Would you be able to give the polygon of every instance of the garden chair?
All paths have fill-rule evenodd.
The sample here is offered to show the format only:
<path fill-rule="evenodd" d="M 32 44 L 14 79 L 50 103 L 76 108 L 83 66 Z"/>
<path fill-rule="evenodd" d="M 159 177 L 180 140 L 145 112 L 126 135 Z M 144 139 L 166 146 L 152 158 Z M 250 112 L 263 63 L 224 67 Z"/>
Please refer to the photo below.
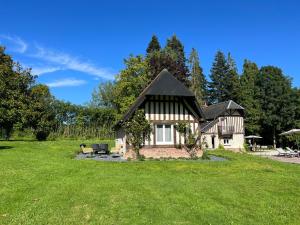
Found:
<path fill-rule="evenodd" d="M 91 148 L 87 148 L 85 144 L 81 144 L 80 146 L 82 153 L 86 154 L 93 153 L 93 149 Z"/>
<path fill-rule="evenodd" d="M 286 147 L 287 151 L 288 152 L 292 155 L 290 156 L 297 156 L 297 157 L 300 155 L 298 154 L 300 153 L 296 152 L 290 148 L 288 147 Z"/>
<path fill-rule="evenodd" d="M 289 153 L 285 151 L 281 148 L 276 148 L 276 149 L 278 152 L 278 156 L 288 156 L 289 154 Z"/>
<path fill-rule="evenodd" d="M 99 149 L 101 150 L 97 153 L 104 154 L 108 154 L 109 152 L 108 148 L 108 144 L 99 144 Z"/>
<path fill-rule="evenodd" d="M 276 148 L 276 149 L 278 152 L 279 153 L 278 156 L 286 156 L 293 157 L 297 155 L 298 155 L 298 153 L 287 151 L 286 151 L 281 148 Z"/>
<path fill-rule="evenodd" d="M 100 150 L 99 144 L 92 144 L 92 148 L 94 153 L 98 153 Z"/>

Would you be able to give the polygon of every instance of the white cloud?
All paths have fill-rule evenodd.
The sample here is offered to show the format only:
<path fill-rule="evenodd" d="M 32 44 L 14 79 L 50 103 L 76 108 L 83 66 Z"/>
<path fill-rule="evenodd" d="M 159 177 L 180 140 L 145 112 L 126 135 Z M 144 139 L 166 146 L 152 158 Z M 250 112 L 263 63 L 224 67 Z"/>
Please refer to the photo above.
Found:
<path fill-rule="evenodd" d="M 70 87 L 79 86 L 83 85 L 87 83 L 85 80 L 81 80 L 72 78 L 64 78 L 66 79 L 57 80 L 53 82 L 47 83 L 45 84 L 48 85 L 50 87 Z"/>
<path fill-rule="evenodd" d="M 38 75 L 38 76 L 48 73 L 50 73 L 61 70 L 63 69 L 59 67 L 39 67 L 33 66 L 32 68 L 32 72 L 34 75 Z"/>
<path fill-rule="evenodd" d="M 72 70 L 81 72 L 89 74 L 95 77 L 111 80 L 114 78 L 114 74 L 108 69 L 97 66 L 87 61 L 79 59 L 79 58 L 72 55 L 66 53 L 48 49 L 35 44 L 30 45 L 20 38 L 19 36 L 0 35 L 0 44 L 7 46 L 9 50 L 22 54 L 27 57 L 32 57 L 41 61 L 43 61 L 43 65 L 35 66 L 31 66 L 34 74 L 39 75 L 47 73 L 54 72 L 60 70 Z"/>
<path fill-rule="evenodd" d="M 20 53 L 25 53 L 28 48 L 28 44 L 23 40 L 19 37 L 15 36 L 4 35 L 0 35 L 0 43 L 6 44 L 7 43 L 10 47 L 11 49 L 9 50 Z"/>
<path fill-rule="evenodd" d="M 44 48 L 40 46 L 36 46 L 36 53 L 32 54 L 32 56 L 54 64 L 59 65 L 64 69 L 69 69 L 73 70 L 90 74 L 99 77 L 106 79 L 113 79 L 113 74 L 107 70 L 108 69 L 98 67 L 88 62 L 83 61 L 79 59 L 78 58 L 65 53 L 51 50 Z"/>

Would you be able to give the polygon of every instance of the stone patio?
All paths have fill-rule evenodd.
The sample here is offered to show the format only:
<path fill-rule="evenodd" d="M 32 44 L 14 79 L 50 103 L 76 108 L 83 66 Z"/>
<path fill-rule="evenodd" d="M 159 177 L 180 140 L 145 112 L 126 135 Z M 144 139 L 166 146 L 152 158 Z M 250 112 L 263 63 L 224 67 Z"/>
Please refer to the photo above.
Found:
<path fill-rule="evenodd" d="M 118 162 L 127 161 L 122 156 L 117 154 L 112 154 L 108 155 L 106 154 L 100 155 L 96 154 L 98 155 L 92 154 L 94 155 L 88 154 L 79 153 L 75 158 L 76 159 L 81 160 L 85 159 L 88 160 L 105 161 L 114 161 Z"/>
<path fill-rule="evenodd" d="M 184 149 L 170 148 L 144 148 L 140 149 L 140 155 L 146 156 L 144 157 L 147 158 L 151 158 L 155 159 L 164 158 L 190 158 L 190 156 L 188 152 Z M 134 158 L 134 154 L 132 150 L 130 150 L 126 152 L 124 158 Z M 201 157 L 203 153 L 202 151 L 198 151 L 197 156 L 200 157 Z"/>

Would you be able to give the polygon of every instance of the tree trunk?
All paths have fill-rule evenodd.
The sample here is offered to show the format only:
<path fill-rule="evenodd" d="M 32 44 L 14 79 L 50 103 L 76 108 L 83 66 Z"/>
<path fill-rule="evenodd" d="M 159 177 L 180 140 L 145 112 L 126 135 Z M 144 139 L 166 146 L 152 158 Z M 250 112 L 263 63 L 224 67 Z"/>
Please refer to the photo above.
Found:
<path fill-rule="evenodd" d="M 273 148 L 276 149 L 276 142 L 275 129 L 273 129 Z"/>
<path fill-rule="evenodd" d="M 140 158 L 139 147 L 133 147 L 133 149 L 136 154 L 136 159 L 139 159 Z"/>

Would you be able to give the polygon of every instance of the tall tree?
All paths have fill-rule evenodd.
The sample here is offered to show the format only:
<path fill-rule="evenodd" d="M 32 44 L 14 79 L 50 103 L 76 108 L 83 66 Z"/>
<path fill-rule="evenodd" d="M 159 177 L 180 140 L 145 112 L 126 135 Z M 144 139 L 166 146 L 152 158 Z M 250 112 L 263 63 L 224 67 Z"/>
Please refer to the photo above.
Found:
<path fill-rule="evenodd" d="M 261 122 L 262 128 L 262 133 L 267 141 L 271 142 L 272 138 L 275 146 L 276 144 L 276 138 L 278 138 L 278 134 L 284 130 L 288 129 L 292 127 L 294 123 L 295 113 L 293 105 L 292 96 L 291 80 L 283 74 L 281 69 L 276 67 L 270 66 L 265 66 L 260 69 L 260 75 L 259 73 L 257 84 L 259 88 L 259 99 L 262 110 L 262 118 Z"/>
<path fill-rule="evenodd" d="M 210 103 L 216 103 L 228 100 L 226 95 L 226 91 L 225 78 L 228 72 L 228 65 L 224 54 L 220 51 L 218 51 L 215 56 L 215 58 L 211 69 L 211 73 L 210 75 L 211 81 L 209 84 L 209 97 Z"/>
<path fill-rule="evenodd" d="M 225 91 L 224 96 L 225 94 L 225 99 L 229 99 L 234 101 L 238 101 L 240 90 L 240 83 L 239 76 L 237 70 L 236 64 L 230 53 L 228 53 L 227 62 L 227 66 L 228 70 L 226 74 L 225 73 L 224 81 Z"/>
<path fill-rule="evenodd" d="M 114 98 L 115 98 L 114 102 L 118 111 L 118 113 L 122 114 L 126 112 L 149 82 L 150 78 L 149 77 L 149 67 L 147 63 L 142 56 L 130 56 L 129 58 L 124 60 L 125 64 L 125 69 L 121 70 L 119 74 L 117 75 L 116 80 L 116 84 L 114 88 Z"/>
<path fill-rule="evenodd" d="M 148 43 L 147 51 L 146 49 L 147 54 L 151 53 L 155 51 L 159 51 L 161 48 L 160 44 L 156 35 L 153 35 L 149 44 Z"/>
<path fill-rule="evenodd" d="M 170 39 L 167 40 L 167 44 L 165 48 L 160 50 L 161 51 L 154 51 L 151 53 L 147 55 L 147 61 L 150 67 L 151 79 L 154 79 L 157 75 L 160 72 L 165 68 L 169 70 L 177 79 L 183 82 L 187 85 L 189 86 L 190 85 L 189 78 L 189 73 L 188 69 L 186 65 L 186 60 L 184 52 L 184 48 L 182 44 L 177 38 L 174 34 Z"/>
<path fill-rule="evenodd" d="M 182 60 L 183 63 L 185 63 L 185 58 L 184 47 L 180 40 L 178 39 L 176 35 L 173 35 L 171 38 L 167 39 L 166 49 L 167 48 L 169 48 L 173 50 L 178 56 L 180 60 Z"/>
<path fill-rule="evenodd" d="M 259 73 L 259 69 L 256 64 L 248 60 L 245 60 L 243 66 L 243 72 L 240 79 L 240 85 L 241 83 L 239 98 L 238 96 L 238 101 L 245 109 L 245 130 L 247 134 L 259 134 L 261 129 L 260 122 L 261 114 L 262 114 L 259 100 L 258 99 L 258 89 L 256 83 Z"/>
<path fill-rule="evenodd" d="M 194 93 L 197 100 L 200 105 L 204 105 L 206 103 L 207 99 L 207 82 L 205 77 L 203 73 L 203 69 L 201 68 L 198 54 L 197 50 L 193 48 L 192 49 L 189 59 L 189 63 L 190 67 L 189 68 L 191 76 L 191 87 L 190 87 L 193 93 Z"/>
<path fill-rule="evenodd" d="M 1 95 L 0 104 L 0 127 L 4 128 L 6 134 L 6 138 L 8 139 L 12 131 L 14 125 L 18 122 L 24 122 L 24 112 L 27 108 L 29 103 L 28 101 L 29 91 L 30 86 L 34 83 L 34 76 L 31 75 L 31 71 L 28 69 L 23 69 L 18 63 L 14 62 L 10 56 L 5 53 L 5 48 L 0 46 L 0 97 Z"/>
<path fill-rule="evenodd" d="M 80 110 L 80 107 L 69 102 L 65 102 L 60 100 L 54 99 L 53 106 L 58 127 L 59 126 L 75 124 L 76 118 Z"/>
<path fill-rule="evenodd" d="M 115 108 L 115 105 L 114 100 L 115 102 L 114 93 L 114 89 L 115 85 L 114 83 L 109 81 L 109 82 L 104 83 L 100 83 L 97 88 L 98 89 L 94 89 L 92 93 L 92 99 L 90 103 L 89 104 L 90 107 L 94 107 L 96 108 L 100 107 L 109 108 Z"/>
<path fill-rule="evenodd" d="M 34 129 L 34 132 L 38 141 L 46 140 L 55 123 L 55 113 L 53 107 L 54 99 L 49 90 L 48 86 L 39 84 L 34 86 L 30 90 L 30 106 L 26 112 L 27 113 L 27 117 L 26 121 L 30 127 Z"/>
<path fill-rule="evenodd" d="M 294 111 L 295 109 L 295 114 L 294 127 L 299 128 L 300 128 L 300 88 L 294 88 L 293 91 L 293 106 L 295 107 Z"/>

